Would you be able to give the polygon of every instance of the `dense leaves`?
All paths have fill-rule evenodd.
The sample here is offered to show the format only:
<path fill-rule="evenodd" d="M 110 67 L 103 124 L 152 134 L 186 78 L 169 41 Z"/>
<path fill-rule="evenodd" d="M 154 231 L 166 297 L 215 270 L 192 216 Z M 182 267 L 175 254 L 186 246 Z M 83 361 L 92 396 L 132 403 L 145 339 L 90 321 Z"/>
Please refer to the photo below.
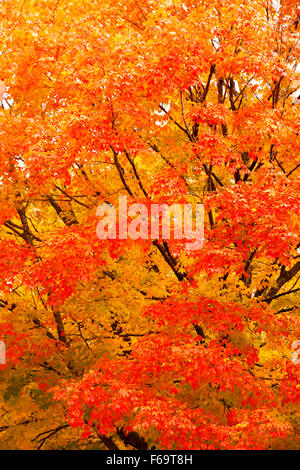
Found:
<path fill-rule="evenodd" d="M 3 0 L 1 5 L 0 144 L 0 268 L 0 339 L 6 343 L 7 365 L 0 365 L 0 448 L 37 449 L 291 449 L 299 447 L 299 360 L 293 344 L 299 339 L 299 149 L 299 8 L 295 0 L 282 2 L 230 0 L 171 1 L 75 0 Z M 98 239 L 96 208 L 102 203 L 118 206 L 119 195 L 127 196 L 128 204 L 143 203 L 149 210 L 151 203 L 203 203 L 205 210 L 204 245 L 201 250 L 187 251 L 184 239 Z"/>

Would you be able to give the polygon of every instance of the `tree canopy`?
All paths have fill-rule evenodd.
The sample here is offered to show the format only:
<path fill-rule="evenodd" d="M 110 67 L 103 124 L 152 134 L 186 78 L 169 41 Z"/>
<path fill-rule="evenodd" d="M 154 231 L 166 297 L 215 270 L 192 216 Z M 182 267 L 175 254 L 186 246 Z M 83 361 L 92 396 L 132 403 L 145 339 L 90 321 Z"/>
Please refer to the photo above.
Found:
<path fill-rule="evenodd" d="M 299 446 L 299 361 L 297 351 L 300 330 L 299 317 L 300 244 L 299 235 L 299 102 L 300 10 L 296 0 L 158 0 L 1 0 L 0 45 L 0 166 L 0 339 L 6 343 L 7 364 L 0 365 L 0 449 L 293 449 Z M 126 195 L 129 203 L 204 204 L 204 246 L 199 250 L 187 251 L 182 239 L 99 240 L 96 233 L 98 207 L 102 202 L 116 205 L 120 195 Z"/>

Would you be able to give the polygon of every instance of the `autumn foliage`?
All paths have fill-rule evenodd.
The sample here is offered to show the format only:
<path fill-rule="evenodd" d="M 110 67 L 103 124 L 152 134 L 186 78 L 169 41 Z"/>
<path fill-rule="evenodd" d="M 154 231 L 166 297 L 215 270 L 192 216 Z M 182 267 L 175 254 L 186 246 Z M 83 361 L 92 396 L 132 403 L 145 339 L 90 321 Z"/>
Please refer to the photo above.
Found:
<path fill-rule="evenodd" d="M 2 0 L 0 10 L 0 135 L 0 339 L 6 343 L 7 363 L 0 366 L 0 449 L 294 449 L 299 447 L 299 360 L 295 343 L 299 338 L 300 243 L 299 236 L 299 181 L 300 123 L 299 102 L 300 12 L 296 0 L 274 1 L 267 0 Z M 205 241 L 202 250 L 187 251 L 182 240 L 101 240 L 96 236 L 97 208 L 103 202 L 116 205 L 120 195 L 127 195 L 129 203 L 203 203 L 205 210 Z"/>

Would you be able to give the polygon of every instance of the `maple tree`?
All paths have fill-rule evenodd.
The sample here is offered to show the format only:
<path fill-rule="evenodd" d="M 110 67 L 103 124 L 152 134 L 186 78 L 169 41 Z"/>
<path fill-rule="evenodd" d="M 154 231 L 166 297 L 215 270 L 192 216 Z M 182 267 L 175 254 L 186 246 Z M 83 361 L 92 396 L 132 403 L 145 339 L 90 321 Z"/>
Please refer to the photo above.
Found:
<path fill-rule="evenodd" d="M 299 253 L 299 103 L 299 7 L 297 1 L 243 0 L 125 0 L 2 0 L 1 5 L 0 159 L 1 169 L 0 218 L 1 228 L 0 339 L 6 342 L 8 364 L 0 365 L 0 449 L 61 449 L 295 449 L 299 444 L 299 359 L 292 347 L 300 332 L 298 313 L 300 268 Z M 127 195 L 129 203 L 203 203 L 205 210 L 205 241 L 202 250 L 187 252 L 182 240 L 100 240 L 96 234 L 96 209 L 102 202 L 117 204 L 119 195 Z"/>

